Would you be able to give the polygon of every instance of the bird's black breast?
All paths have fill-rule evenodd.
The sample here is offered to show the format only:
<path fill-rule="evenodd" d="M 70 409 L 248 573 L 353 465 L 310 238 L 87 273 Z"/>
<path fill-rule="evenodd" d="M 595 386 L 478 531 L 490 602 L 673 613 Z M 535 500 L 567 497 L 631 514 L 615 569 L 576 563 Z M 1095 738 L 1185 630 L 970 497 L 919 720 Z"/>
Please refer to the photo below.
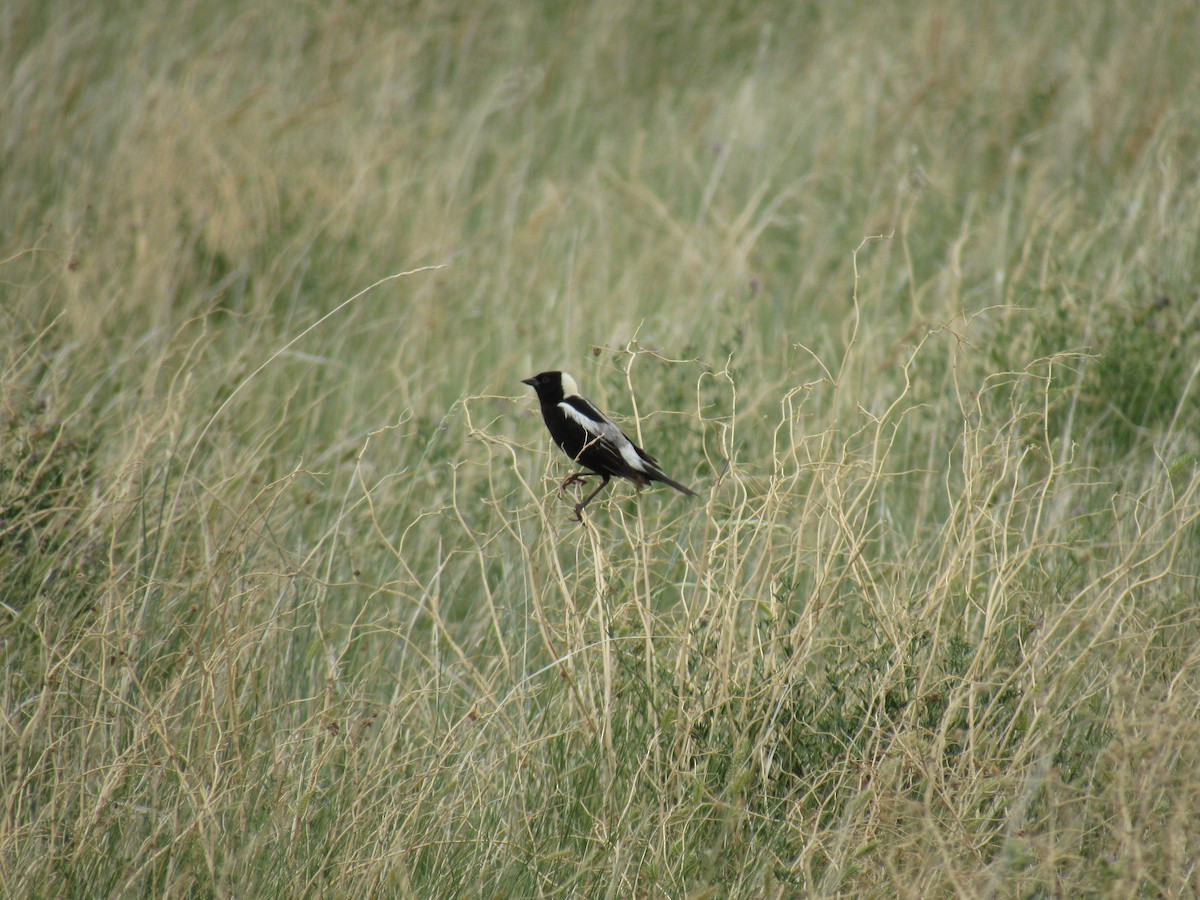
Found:
<path fill-rule="evenodd" d="M 572 459 L 576 459 L 584 449 L 587 441 L 587 434 L 581 425 L 565 416 L 556 404 L 542 403 L 542 410 L 544 421 L 556 445 Z"/>

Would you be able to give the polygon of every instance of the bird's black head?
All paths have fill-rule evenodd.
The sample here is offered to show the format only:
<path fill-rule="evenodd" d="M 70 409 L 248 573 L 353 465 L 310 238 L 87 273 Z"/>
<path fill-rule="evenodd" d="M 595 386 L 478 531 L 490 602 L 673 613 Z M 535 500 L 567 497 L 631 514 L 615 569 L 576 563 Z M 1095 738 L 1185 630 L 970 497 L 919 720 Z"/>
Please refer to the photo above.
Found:
<path fill-rule="evenodd" d="M 547 371 L 523 380 L 523 383 L 533 387 L 542 403 L 558 404 L 566 396 L 572 396 L 577 394 L 578 388 L 573 378 L 568 374 L 557 371 Z"/>

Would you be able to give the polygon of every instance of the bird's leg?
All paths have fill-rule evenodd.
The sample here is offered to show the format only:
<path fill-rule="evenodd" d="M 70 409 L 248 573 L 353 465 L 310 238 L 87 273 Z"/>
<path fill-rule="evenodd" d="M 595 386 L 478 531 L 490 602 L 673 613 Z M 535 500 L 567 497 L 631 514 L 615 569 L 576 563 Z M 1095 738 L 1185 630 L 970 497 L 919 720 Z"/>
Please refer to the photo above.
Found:
<path fill-rule="evenodd" d="M 611 479 L 609 475 L 603 475 L 601 484 L 590 494 L 582 501 L 574 507 L 575 514 L 578 521 L 582 523 L 582 510 L 589 504 L 593 498 L 603 490 L 608 484 Z"/>
<path fill-rule="evenodd" d="M 593 477 L 594 473 L 586 471 L 579 471 L 568 476 L 560 484 L 558 491 L 561 496 L 566 489 L 573 484 L 582 482 L 589 477 Z"/>

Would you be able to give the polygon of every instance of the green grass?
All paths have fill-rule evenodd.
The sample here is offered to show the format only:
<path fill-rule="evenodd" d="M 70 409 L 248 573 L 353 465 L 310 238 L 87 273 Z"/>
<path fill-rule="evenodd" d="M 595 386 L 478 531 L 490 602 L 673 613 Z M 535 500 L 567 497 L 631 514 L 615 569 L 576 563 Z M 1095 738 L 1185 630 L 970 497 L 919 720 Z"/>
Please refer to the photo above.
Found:
<path fill-rule="evenodd" d="M 398 10 L 342 1 L 283 12 L 251 3 L 154 2 L 93 12 L 55 1 L 8 4 L 0 19 L 0 627 L 0 893 L 6 896 L 1173 896 L 1200 892 L 1200 405 L 1200 67 L 1200 21 L 1183 1 L 1136 8 L 1020 3 L 990 12 L 919 2 L 899 12 L 868 4 L 421 4 Z M 556 485 L 566 471 L 520 378 L 562 366 L 700 498 L 614 486 L 578 526 Z"/>

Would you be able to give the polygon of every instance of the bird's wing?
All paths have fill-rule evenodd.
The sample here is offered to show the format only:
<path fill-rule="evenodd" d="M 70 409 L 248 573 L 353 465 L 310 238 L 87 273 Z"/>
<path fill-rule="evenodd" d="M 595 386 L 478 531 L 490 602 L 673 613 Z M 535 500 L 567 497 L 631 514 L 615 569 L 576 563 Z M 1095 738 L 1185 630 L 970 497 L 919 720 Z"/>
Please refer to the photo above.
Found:
<path fill-rule="evenodd" d="M 657 467 L 618 427 L 586 399 L 578 396 L 571 396 L 560 402 L 558 407 L 568 419 L 583 428 L 588 436 L 588 442 L 599 450 L 612 452 L 629 468 L 638 473 L 649 474 L 656 471 Z"/>

